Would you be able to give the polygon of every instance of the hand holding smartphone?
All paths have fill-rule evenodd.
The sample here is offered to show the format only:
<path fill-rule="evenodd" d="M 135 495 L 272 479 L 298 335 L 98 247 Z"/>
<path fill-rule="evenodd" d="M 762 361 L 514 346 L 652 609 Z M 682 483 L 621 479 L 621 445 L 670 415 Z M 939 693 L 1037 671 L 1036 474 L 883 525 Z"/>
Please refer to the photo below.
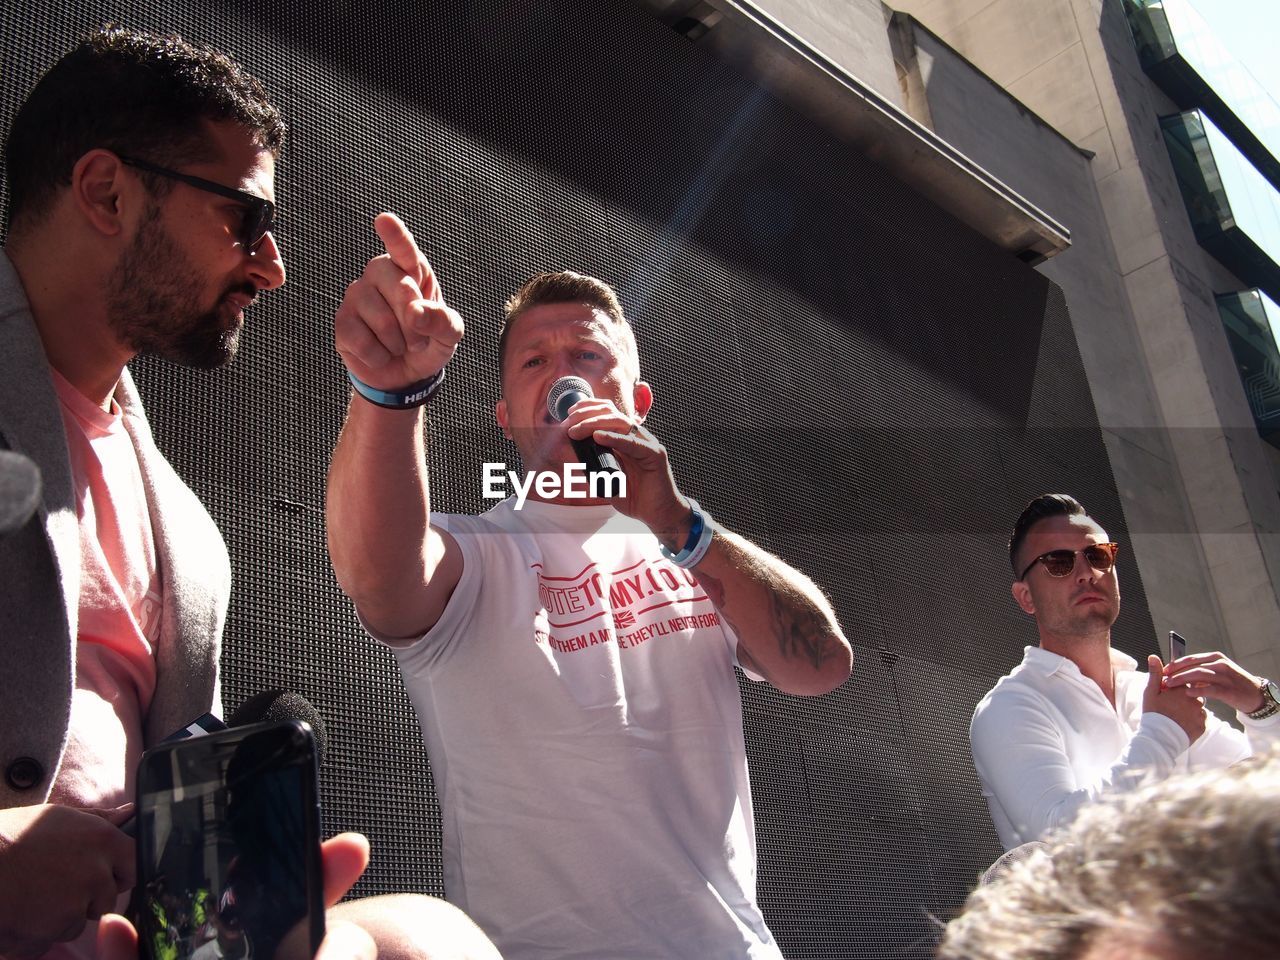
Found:
<path fill-rule="evenodd" d="M 234 960 L 239 957 L 272 960 L 283 937 L 301 924 L 311 958 L 324 934 L 315 740 L 308 724 L 293 720 L 230 728 L 210 735 L 159 744 L 146 752 L 139 765 L 137 789 L 137 883 L 132 907 L 142 956 L 158 960 Z"/>
<path fill-rule="evenodd" d="M 1170 630 L 1169 635 L 1169 655 L 1168 664 L 1171 664 L 1186 655 L 1186 640 L 1179 634 L 1176 631 Z M 1162 689 L 1167 688 L 1167 681 L 1162 677 L 1161 684 Z"/>

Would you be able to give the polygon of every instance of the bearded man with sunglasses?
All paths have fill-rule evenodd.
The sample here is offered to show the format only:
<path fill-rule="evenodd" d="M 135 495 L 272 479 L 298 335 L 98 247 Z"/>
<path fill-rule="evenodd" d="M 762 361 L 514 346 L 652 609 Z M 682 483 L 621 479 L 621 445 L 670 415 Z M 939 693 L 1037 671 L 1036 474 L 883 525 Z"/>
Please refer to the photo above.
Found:
<path fill-rule="evenodd" d="M 1009 545 L 1013 597 L 1022 610 L 1036 619 L 1040 645 L 1026 647 L 1023 661 L 997 683 L 976 707 L 971 726 L 971 750 L 993 821 L 1006 850 L 1037 839 L 1070 821 L 1081 807 L 1102 794 L 1131 790 L 1146 780 L 1182 771 L 1224 767 L 1249 756 L 1257 745 L 1280 741 L 1280 713 L 1271 682 L 1252 675 L 1218 652 L 1186 656 L 1165 665 L 1157 655 L 1148 656 L 1148 673 L 1139 673 L 1136 660 L 1111 647 L 1110 631 L 1121 606 L 1115 560 L 1119 547 L 1072 496 L 1049 493 L 1031 501 L 1017 520 Z M 1236 709 L 1244 733 L 1205 711 L 1203 697 L 1213 697 Z"/>
<path fill-rule="evenodd" d="M 225 365 L 234 356 L 246 309 L 260 293 L 283 285 L 286 274 L 271 232 L 274 165 L 286 128 L 258 82 L 225 56 L 168 38 L 111 28 L 84 39 L 40 78 L 15 116 L 4 150 L 10 200 L 6 246 L 0 264 L 0 446 L 22 454 L 39 466 L 43 499 L 30 521 L 0 543 L 0 954 L 76 957 L 93 954 L 88 922 L 115 908 L 134 876 L 133 843 L 118 827 L 130 814 L 137 760 L 144 748 L 219 706 L 218 657 L 231 580 L 227 550 L 211 518 L 154 445 L 146 415 L 125 364 L 141 351 L 205 370 Z"/>
<path fill-rule="evenodd" d="M 220 368 L 235 355 L 245 312 L 259 294 L 285 283 L 284 266 L 272 235 L 274 166 L 286 128 L 258 81 L 224 55 L 178 39 L 112 28 L 94 33 L 54 65 L 32 90 L 14 120 L 4 151 L 10 197 L 8 236 L 0 267 L 0 446 L 37 464 L 43 487 L 34 516 L 0 542 L 0 956 L 83 958 L 96 955 L 90 922 L 117 908 L 135 880 L 134 843 L 118 826 L 130 815 L 137 762 L 142 750 L 209 711 L 221 711 L 217 662 L 231 579 L 227 550 L 213 520 L 159 452 L 126 364 L 142 351 L 194 368 Z M 334 916 L 372 932 L 383 960 L 451 948 L 450 956 L 497 956 L 478 929 L 442 900 L 408 895 L 348 902 Z M 358 876 L 361 843 L 348 838 L 327 844 L 327 866 Z M 108 942 L 133 937 L 127 925 L 111 921 Z M 343 893 L 330 870 L 329 900 Z"/>

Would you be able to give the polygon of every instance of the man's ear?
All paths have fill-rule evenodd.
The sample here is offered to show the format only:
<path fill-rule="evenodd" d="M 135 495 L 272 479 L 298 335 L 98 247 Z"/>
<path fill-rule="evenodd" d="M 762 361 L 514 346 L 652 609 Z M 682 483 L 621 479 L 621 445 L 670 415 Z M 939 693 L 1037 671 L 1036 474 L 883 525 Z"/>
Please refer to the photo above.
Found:
<path fill-rule="evenodd" d="M 1035 616 L 1035 605 L 1029 588 L 1024 581 L 1014 581 L 1011 586 L 1011 592 L 1015 601 L 1023 611 L 1029 615 Z"/>
<path fill-rule="evenodd" d="M 104 236 L 117 236 L 123 231 L 126 209 L 134 197 L 141 198 L 142 186 L 136 179 L 131 183 L 127 183 L 123 164 L 116 155 L 104 149 L 96 148 L 84 154 L 74 165 L 71 177 L 71 195 L 76 208 L 90 226 Z"/>
<path fill-rule="evenodd" d="M 651 386 L 646 382 L 638 380 L 633 389 L 633 404 L 639 421 L 643 422 L 652 408 L 654 396 Z"/>
<path fill-rule="evenodd" d="M 510 440 L 514 440 L 509 428 L 508 412 L 505 398 L 498 400 L 495 406 L 495 417 L 505 437 Z"/>

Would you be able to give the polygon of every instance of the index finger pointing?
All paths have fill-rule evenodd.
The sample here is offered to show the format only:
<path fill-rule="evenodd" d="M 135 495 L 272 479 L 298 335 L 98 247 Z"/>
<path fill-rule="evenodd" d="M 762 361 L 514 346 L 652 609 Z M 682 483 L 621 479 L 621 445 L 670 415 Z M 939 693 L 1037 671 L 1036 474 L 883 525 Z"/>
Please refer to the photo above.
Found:
<path fill-rule="evenodd" d="M 383 212 L 376 217 L 374 223 L 375 229 L 393 263 L 418 283 L 424 298 L 434 300 L 442 299 L 440 289 L 430 265 L 417 247 L 414 237 L 402 220 L 395 213 Z"/>

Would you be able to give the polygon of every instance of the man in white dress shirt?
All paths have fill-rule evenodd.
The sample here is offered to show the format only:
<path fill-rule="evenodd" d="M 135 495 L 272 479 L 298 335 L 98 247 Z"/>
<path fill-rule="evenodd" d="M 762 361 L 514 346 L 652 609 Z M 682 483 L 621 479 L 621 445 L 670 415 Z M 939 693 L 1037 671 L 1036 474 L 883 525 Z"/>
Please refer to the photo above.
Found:
<path fill-rule="evenodd" d="M 978 703 L 971 725 L 971 751 L 995 825 L 1006 850 L 1033 840 L 1070 821 L 1082 806 L 1104 793 L 1131 790 L 1146 779 L 1161 779 L 1176 771 L 1224 767 L 1251 755 L 1259 745 L 1280 740 L 1280 688 L 1216 652 L 1184 656 L 1165 666 L 1156 654 L 1148 657 L 1146 674 L 1138 672 L 1136 660 L 1111 647 L 1110 631 L 1121 605 L 1114 562 L 1119 547 L 1072 496 L 1048 493 L 1030 502 L 1017 521 L 1009 546 L 1014 578 L 1011 594 L 1023 611 L 1035 618 L 1041 641 Z M 1205 711 L 1205 697 L 1220 700 L 1236 710 L 1244 733 Z"/>

